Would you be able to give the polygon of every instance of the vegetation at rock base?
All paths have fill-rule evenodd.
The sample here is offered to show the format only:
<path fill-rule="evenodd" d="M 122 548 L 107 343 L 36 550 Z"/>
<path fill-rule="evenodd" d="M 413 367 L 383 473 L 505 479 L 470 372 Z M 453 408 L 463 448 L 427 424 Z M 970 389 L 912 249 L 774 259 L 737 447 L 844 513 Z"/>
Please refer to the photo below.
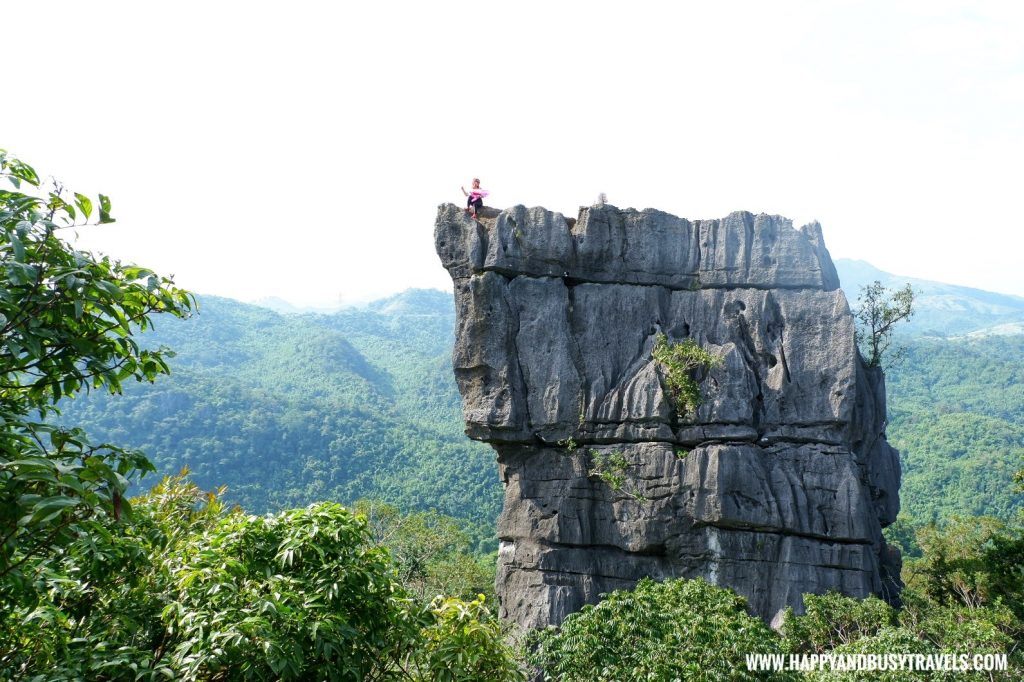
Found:
<path fill-rule="evenodd" d="M 782 629 L 788 651 L 803 653 L 885 654 L 894 653 L 951 654 L 1006 654 L 1009 670 L 989 676 L 989 672 L 977 671 L 940 674 L 926 671 L 874 672 L 808 675 L 812 679 L 914 680 L 935 679 L 982 680 L 1019 678 L 1024 669 L 1024 512 L 1009 523 L 989 517 L 955 518 L 943 526 L 933 524 L 917 529 L 911 542 L 905 525 L 898 537 L 904 556 L 902 578 L 906 586 L 901 595 L 902 607 L 898 610 L 873 597 L 861 601 L 838 595 L 804 595 L 806 613 L 799 617 L 788 611 Z"/>
<path fill-rule="evenodd" d="M 421 599 L 428 599 L 440 595 L 451 596 L 470 601 L 482 594 L 490 605 L 497 603 L 494 587 L 496 558 L 493 554 L 481 555 L 473 551 L 472 541 L 463 524 L 456 519 L 441 514 L 434 510 L 403 513 L 397 506 L 371 500 L 360 500 L 354 506 L 353 511 L 366 519 L 372 543 L 388 549 L 399 580 L 410 593 Z"/>
<path fill-rule="evenodd" d="M 759 619 L 746 614 L 746 601 L 729 590 L 713 586 L 701 579 L 691 580 L 676 579 L 659 582 L 644 578 L 634 590 L 613 592 L 597 605 L 589 605 L 566 619 L 558 629 L 553 627 L 533 633 L 529 642 L 534 649 L 530 661 L 545 671 L 545 679 L 566 682 L 629 680 L 754 679 L 754 675 L 745 675 L 745 655 L 753 653 L 783 653 L 781 639 Z M 776 679 L 798 679 L 794 676 L 781 675 Z"/>
<path fill-rule="evenodd" d="M 779 634 L 746 613 L 745 601 L 731 591 L 698 580 L 641 581 L 634 590 L 612 592 L 599 603 L 569 616 L 559 628 L 552 627 L 531 634 L 529 662 L 545 671 L 545 679 L 568 681 L 577 680 L 801 679 L 820 680 L 1017 680 L 1024 671 L 1024 556 L 1024 524 L 994 524 L 974 519 L 947 528 L 919 529 L 917 541 L 924 554 L 905 564 L 903 606 L 898 609 L 875 597 L 859 600 L 834 593 L 804 595 L 805 614 L 799 615 L 788 609 Z M 924 670 L 860 671 L 833 670 L 754 672 L 746 668 L 747 653 L 795 655 L 911 654 L 969 656 L 991 654 L 1006 657 L 1007 670 L 940 672 Z"/>
<path fill-rule="evenodd" d="M 678 343 L 670 343 L 666 335 L 658 334 L 652 353 L 652 358 L 659 363 L 665 374 L 665 381 L 677 411 L 682 414 L 695 411 L 702 401 L 699 383 L 694 377 L 694 372 L 711 369 L 721 364 L 721 358 L 711 354 L 692 339 L 686 339 Z"/>
<path fill-rule="evenodd" d="M 798 617 L 787 611 L 782 629 L 785 649 L 800 654 L 887 654 L 974 655 L 995 654 L 1007 656 L 1007 671 L 968 671 L 948 672 L 897 670 L 883 672 L 869 670 L 855 671 L 823 670 L 805 673 L 805 678 L 813 680 L 884 680 L 899 681 L 944 679 L 967 680 L 1017 680 L 1024 664 L 1020 654 L 1021 624 L 1004 605 L 980 607 L 944 606 L 908 590 L 903 608 L 898 611 L 875 597 L 858 600 L 832 593 L 824 595 L 804 595 L 806 614 Z"/>

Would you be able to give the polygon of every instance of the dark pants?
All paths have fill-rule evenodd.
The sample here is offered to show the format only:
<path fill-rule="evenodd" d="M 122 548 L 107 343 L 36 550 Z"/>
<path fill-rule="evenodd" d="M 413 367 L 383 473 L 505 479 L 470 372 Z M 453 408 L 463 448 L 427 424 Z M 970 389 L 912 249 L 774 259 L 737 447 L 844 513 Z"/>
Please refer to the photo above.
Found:
<path fill-rule="evenodd" d="M 474 200 L 471 196 L 467 201 L 467 208 L 472 207 L 476 213 L 479 213 L 482 209 L 483 206 L 482 197 L 479 197 Z"/>

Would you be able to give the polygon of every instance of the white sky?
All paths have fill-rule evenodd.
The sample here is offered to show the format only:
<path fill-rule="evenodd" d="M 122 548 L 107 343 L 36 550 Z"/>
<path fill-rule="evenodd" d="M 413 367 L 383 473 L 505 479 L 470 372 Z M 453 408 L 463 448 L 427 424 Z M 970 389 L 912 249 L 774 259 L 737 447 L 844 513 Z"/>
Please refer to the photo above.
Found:
<path fill-rule="evenodd" d="M 401 2 L 33 2 L 5 2 L 0 14 L 5 79 L 0 94 L 0 146 L 79 191 L 111 194 L 117 224 L 82 230 L 81 245 L 156 269 L 196 292 L 250 300 L 276 295 L 295 303 L 324 304 L 365 300 L 413 287 L 451 288 L 432 248 L 432 228 L 437 204 L 463 201 L 459 186 L 480 175 L 492 206 L 541 205 L 571 215 L 603 190 L 617 207 L 654 207 L 692 219 L 721 217 L 734 210 L 784 214 L 797 224 L 820 219 L 833 257 L 862 258 L 890 272 L 1024 295 L 1024 222 L 1019 204 L 1024 194 L 1024 2 L 880 2 Z"/>

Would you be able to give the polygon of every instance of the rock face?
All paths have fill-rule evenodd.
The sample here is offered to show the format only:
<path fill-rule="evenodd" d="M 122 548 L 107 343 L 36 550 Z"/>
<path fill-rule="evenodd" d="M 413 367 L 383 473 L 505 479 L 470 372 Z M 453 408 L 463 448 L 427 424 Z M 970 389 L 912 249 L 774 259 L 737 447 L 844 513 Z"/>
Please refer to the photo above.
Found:
<path fill-rule="evenodd" d="M 899 553 L 885 545 L 880 529 L 896 520 L 900 471 L 896 452 L 885 440 L 885 392 L 881 373 L 865 366 L 856 350 L 852 317 L 817 223 L 796 230 L 783 217 L 736 212 L 720 220 L 690 221 L 657 211 L 621 210 L 609 205 L 582 209 L 575 223 L 542 208 L 516 206 L 478 224 L 453 205 L 440 206 L 434 235 L 438 254 L 454 280 L 457 320 L 454 363 L 468 434 L 494 446 L 506 492 L 498 527 L 500 543 L 497 584 L 503 615 L 528 628 L 555 624 L 604 592 L 633 586 L 641 577 L 702 577 L 746 596 L 753 612 L 776 624 L 786 606 L 802 609 L 801 594 L 834 589 L 853 596 L 899 597 Z M 704 398 L 697 410 L 679 413 L 665 386 L 664 370 L 650 355 L 659 333 L 675 343 L 690 338 L 722 360 L 718 367 L 696 373 Z M 597 475 L 602 460 L 615 453 L 626 458 L 625 482 L 615 490 Z"/>

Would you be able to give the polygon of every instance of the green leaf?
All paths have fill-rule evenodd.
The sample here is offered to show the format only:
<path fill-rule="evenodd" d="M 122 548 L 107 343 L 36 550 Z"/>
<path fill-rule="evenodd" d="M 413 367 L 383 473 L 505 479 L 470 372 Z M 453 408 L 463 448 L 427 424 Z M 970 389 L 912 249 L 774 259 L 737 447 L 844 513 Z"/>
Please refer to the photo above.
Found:
<path fill-rule="evenodd" d="M 90 198 L 84 195 L 78 193 L 74 193 L 76 203 L 86 220 L 91 216 L 93 206 Z"/>
<path fill-rule="evenodd" d="M 110 215 L 111 203 L 109 197 L 103 194 L 98 194 L 99 202 L 99 223 L 102 224 L 111 223 L 115 221 Z"/>
<path fill-rule="evenodd" d="M 96 285 L 105 292 L 112 298 L 115 300 L 119 300 L 123 298 L 124 294 L 123 290 L 113 282 L 104 280 L 96 281 Z"/>
<path fill-rule="evenodd" d="M 65 511 L 80 504 L 80 499 L 61 496 L 46 498 L 38 503 L 29 520 L 27 525 L 34 525 L 43 524 L 51 520 Z"/>
<path fill-rule="evenodd" d="M 56 214 L 60 211 L 64 211 L 73 219 L 77 216 L 74 207 L 66 202 L 60 195 L 54 192 L 50 192 L 47 206 Z"/>
<path fill-rule="evenodd" d="M 19 262 L 24 262 L 26 253 L 25 250 L 24 245 L 15 233 L 10 233 L 10 240 L 14 254 L 15 260 Z"/>
<path fill-rule="evenodd" d="M 20 179 L 34 186 L 40 185 L 38 175 L 32 167 L 25 163 L 17 159 L 10 159 L 7 165 L 7 169 L 12 176 Z"/>

